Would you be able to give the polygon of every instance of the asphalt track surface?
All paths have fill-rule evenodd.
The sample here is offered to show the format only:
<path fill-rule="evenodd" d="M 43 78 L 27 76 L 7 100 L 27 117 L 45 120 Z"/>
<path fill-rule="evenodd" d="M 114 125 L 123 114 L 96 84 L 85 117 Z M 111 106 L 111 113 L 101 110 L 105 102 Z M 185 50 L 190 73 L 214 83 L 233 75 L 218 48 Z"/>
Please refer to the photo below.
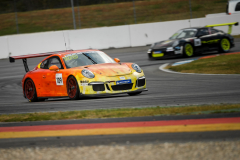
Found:
<path fill-rule="evenodd" d="M 146 52 L 149 46 L 143 47 L 103 50 L 113 58 L 117 57 L 123 62 L 133 62 L 139 64 L 143 70 L 147 79 L 147 85 L 148 91 L 136 96 L 129 96 L 125 94 L 93 98 L 86 98 L 79 100 L 69 100 L 68 98 L 56 99 L 52 99 L 42 102 L 30 103 L 23 97 L 21 83 L 21 79 L 25 73 L 23 64 L 21 60 L 18 60 L 14 63 L 10 63 L 8 59 L 0 60 L 0 114 L 22 113 L 39 112 L 49 112 L 64 111 L 81 110 L 121 108 L 130 107 L 141 107 L 164 106 L 200 105 L 205 104 L 234 103 L 240 103 L 240 82 L 239 84 L 240 75 L 190 75 L 167 73 L 159 70 L 159 66 L 166 63 L 172 63 L 192 58 L 177 58 L 165 60 L 148 60 Z M 38 58 L 28 59 L 29 69 L 34 68 L 44 57 Z M 231 49 L 231 52 L 236 52 L 240 51 L 240 41 L 238 40 L 235 48 Z M 205 56 L 211 54 L 218 54 L 216 53 L 209 53 L 202 56 Z"/>
<path fill-rule="evenodd" d="M 136 107 L 167 106 L 211 104 L 228 103 L 240 103 L 240 82 L 239 84 L 240 75 L 191 75 L 167 73 L 159 70 L 159 66 L 166 63 L 173 63 L 179 61 L 186 60 L 186 58 L 177 58 L 165 60 L 158 60 L 148 61 L 146 52 L 149 47 L 142 47 L 104 50 L 113 58 L 117 57 L 123 62 L 133 62 L 139 64 L 144 71 L 147 78 L 147 87 L 149 91 L 136 96 L 128 96 L 127 94 L 104 97 L 92 98 L 87 98 L 75 101 L 69 100 L 68 98 L 56 99 L 50 99 L 44 102 L 29 103 L 22 95 L 21 80 L 25 72 L 21 59 L 13 63 L 9 63 L 8 59 L 0 60 L 0 114 L 39 112 L 48 112 L 76 110 L 97 109 L 104 108 L 109 109 L 113 108 Z M 0 139 L 0 148 L 16 147 L 47 146 L 73 146 L 121 144 L 137 143 L 138 144 L 144 143 L 175 142 L 204 141 L 212 141 L 239 140 L 240 130 L 234 130 L 230 131 L 189 132 L 161 133 L 135 134 L 100 135 L 88 136 L 62 136 L 26 138 Z M 142 117 L 130 118 L 108 119 L 78 120 L 60 121 L 33 122 L 13 123 L 0 123 L 0 127 L 29 126 L 47 125 L 68 124 L 108 123 L 119 122 L 132 122 L 145 121 L 168 120 L 195 119 L 230 117 L 240 117 L 238 113 L 234 114 L 199 115 L 189 116 L 168 116 Z M 29 68 L 35 67 L 43 58 L 28 59 Z M 236 52 L 240 51 L 240 42 L 236 42 L 236 47 L 231 50 L 231 52 Z M 208 55 L 217 53 L 208 53 Z"/>

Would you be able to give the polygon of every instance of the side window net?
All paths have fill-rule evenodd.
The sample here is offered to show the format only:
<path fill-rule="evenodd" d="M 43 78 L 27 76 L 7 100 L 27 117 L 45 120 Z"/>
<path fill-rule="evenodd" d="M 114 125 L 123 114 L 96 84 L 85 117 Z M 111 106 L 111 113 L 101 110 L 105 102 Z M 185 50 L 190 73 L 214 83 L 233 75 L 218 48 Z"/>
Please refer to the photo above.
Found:
<path fill-rule="evenodd" d="M 62 69 L 62 67 L 61 63 L 58 58 L 51 58 L 49 61 L 48 67 L 49 69 L 52 65 L 56 65 L 59 69 Z"/>

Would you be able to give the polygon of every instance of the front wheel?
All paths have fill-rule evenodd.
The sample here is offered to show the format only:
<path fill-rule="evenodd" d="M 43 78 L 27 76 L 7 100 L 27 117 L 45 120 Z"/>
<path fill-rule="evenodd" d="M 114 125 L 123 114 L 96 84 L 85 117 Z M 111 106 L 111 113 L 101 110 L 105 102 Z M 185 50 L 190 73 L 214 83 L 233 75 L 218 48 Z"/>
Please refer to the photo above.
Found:
<path fill-rule="evenodd" d="M 141 93 L 141 91 L 139 92 L 128 93 L 128 95 L 132 96 L 137 95 Z"/>
<path fill-rule="evenodd" d="M 219 52 L 221 52 L 225 53 L 229 51 L 231 46 L 230 43 L 230 41 L 226 38 L 222 38 L 224 39 L 221 39 L 219 48 Z"/>
<path fill-rule="evenodd" d="M 186 43 L 183 48 L 183 56 L 186 57 L 192 57 L 194 55 L 194 51 L 193 47 L 190 43 Z"/>
<path fill-rule="evenodd" d="M 33 79 L 27 79 L 25 82 L 24 89 L 24 93 L 26 97 L 29 101 L 30 102 L 34 102 L 38 101 L 36 90 L 34 83 L 32 80 Z"/>
<path fill-rule="evenodd" d="M 78 84 L 74 76 L 70 76 L 67 81 L 67 92 L 70 99 L 75 100 L 79 99 L 79 95 L 80 93 Z"/>

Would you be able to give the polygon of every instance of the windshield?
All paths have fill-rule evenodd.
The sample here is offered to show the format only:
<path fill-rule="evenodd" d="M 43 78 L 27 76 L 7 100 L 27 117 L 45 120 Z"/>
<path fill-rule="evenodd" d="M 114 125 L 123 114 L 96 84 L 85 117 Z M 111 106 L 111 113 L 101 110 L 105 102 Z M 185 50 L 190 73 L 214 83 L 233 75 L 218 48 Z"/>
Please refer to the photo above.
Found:
<path fill-rule="evenodd" d="M 84 52 L 80 52 L 66 55 L 63 59 L 67 68 L 71 68 L 81 66 L 91 65 L 93 64 L 110 63 L 116 63 L 115 61 L 103 52 L 99 51 L 88 51 Z"/>
<path fill-rule="evenodd" d="M 169 39 L 173 40 L 174 39 L 186 38 L 190 38 L 195 36 L 197 32 L 197 29 L 182 29 L 184 30 L 180 30 L 174 34 L 174 35 L 169 38 Z"/>

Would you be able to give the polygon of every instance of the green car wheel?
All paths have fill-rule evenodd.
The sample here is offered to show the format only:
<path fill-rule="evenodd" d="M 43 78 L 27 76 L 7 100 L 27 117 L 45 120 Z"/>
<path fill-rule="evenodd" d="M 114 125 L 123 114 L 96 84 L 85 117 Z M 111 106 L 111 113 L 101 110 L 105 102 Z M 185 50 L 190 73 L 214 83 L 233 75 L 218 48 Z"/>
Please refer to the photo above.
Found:
<path fill-rule="evenodd" d="M 229 51 L 231 47 L 230 42 L 227 38 L 224 38 L 220 41 L 219 52 L 224 52 L 224 53 Z"/>
<path fill-rule="evenodd" d="M 190 43 L 186 43 L 184 46 L 183 53 L 184 51 L 183 55 L 186 57 L 192 57 L 194 55 L 194 51 L 193 47 Z"/>

